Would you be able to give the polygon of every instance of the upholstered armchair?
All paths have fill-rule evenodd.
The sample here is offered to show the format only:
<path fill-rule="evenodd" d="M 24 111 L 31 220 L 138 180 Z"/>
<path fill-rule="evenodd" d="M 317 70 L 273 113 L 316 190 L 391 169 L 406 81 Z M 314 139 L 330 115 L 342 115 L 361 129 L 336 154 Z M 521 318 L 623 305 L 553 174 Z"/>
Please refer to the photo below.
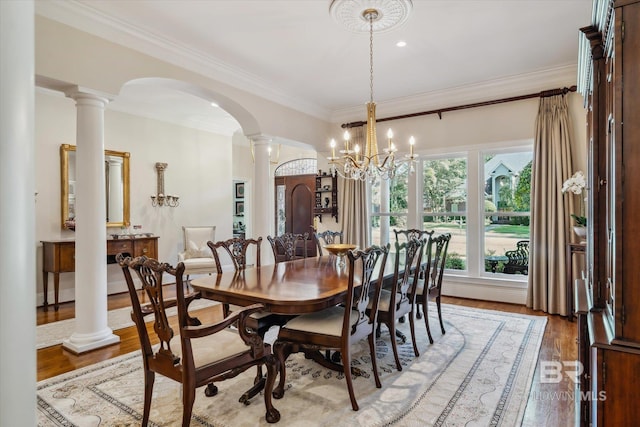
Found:
<path fill-rule="evenodd" d="M 211 241 L 215 241 L 215 226 L 183 226 L 184 251 L 178 254 L 178 262 L 182 262 L 185 267 L 184 273 L 188 280 L 190 274 L 210 274 L 216 272 L 216 264 L 211 249 L 207 246 L 207 242 Z"/>

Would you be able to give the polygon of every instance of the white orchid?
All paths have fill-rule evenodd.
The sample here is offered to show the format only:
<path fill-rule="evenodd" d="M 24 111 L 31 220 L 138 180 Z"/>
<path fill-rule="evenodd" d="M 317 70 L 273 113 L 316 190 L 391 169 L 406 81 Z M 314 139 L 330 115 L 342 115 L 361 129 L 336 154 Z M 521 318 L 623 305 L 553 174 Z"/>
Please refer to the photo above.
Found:
<path fill-rule="evenodd" d="M 586 180 L 584 175 L 582 171 L 577 171 L 573 176 L 566 180 L 563 184 L 562 189 L 562 193 L 566 193 L 569 192 L 578 195 L 582 194 L 583 191 L 586 187 Z M 587 199 L 580 197 L 580 205 L 581 215 L 571 214 L 571 217 L 575 219 L 576 223 L 581 226 L 586 226 L 587 219 L 584 215 L 584 201 Z"/>
<path fill-rule="evenodd" d="M 562 193 L 571 192 L 575 194 L 581 194 L 583 190 L 586 186 L 586 180 L 584 175 L 582 171 L 577 171 L 572 177 L 566 180 L 563 184 L 562 189 Z"/>

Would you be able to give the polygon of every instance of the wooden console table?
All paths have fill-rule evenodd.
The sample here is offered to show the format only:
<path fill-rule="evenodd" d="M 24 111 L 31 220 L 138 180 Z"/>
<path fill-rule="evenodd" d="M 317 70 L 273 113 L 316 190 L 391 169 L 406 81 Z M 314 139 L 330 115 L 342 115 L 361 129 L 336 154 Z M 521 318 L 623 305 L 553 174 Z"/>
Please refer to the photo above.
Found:
<path fill-rule="evenodd" d="M 44 297 L 43 306 L 46 311 L 48 308 L 48 273 L 54 273 L 54 309 L 57 311 L 59 307 L 58 296 L 59 298 L 59 274 L 65 272 L 75 272 L 75 240 L 53 240 L 51 241 L 42 241 L 43 247 L 43 285 Z M 116 254 L 121 253 L 125 253 L 134 257 L 143 255 L 157 259 L 158 253 L 158 240 L 159 236 L 153 236 L 127 237 L 129 236 L 116 239 L 109 239 L 106 241 L 107 251 L 107 263 L 114 263 Z"/>

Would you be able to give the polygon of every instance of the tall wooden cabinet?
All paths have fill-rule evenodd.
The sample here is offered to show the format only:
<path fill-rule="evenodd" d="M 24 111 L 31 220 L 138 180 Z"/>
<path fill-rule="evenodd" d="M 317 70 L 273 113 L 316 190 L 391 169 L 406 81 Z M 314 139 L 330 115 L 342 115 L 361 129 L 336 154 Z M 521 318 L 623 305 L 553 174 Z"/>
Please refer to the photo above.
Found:
<path fill-rule="evenodd" d="M 581 29 L 583 35 L 580 52 L 579 80 L 587 108 L 589 168 L 588 179 L 588 204 L 587 277 L 582 292 L 576 292 L 576 307 L 587 307 L 578 314 L 583 327 L 579 328 L 579 354 L 584 370 L 580 381 L 579 410 L 580 426 L 636 426 L 640 419 L 640 397 L 638 385 L 640 378 L 640 250 L 640 0 L 594 0 L 592 25 Z"/>

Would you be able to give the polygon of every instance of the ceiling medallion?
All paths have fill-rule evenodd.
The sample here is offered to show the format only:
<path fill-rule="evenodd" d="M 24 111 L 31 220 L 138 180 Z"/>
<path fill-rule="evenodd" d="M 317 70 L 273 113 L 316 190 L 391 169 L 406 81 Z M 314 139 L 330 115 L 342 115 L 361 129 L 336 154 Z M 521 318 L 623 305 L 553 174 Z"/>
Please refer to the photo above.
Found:
<path fill-rule="evenodd" d="M 364 12 L 368 9 L 374 9 L 379 13 L 373 24 L 373 31 L 377 33 L 385 32 L 403 24 L 407 20 L 412 8 L 412 0 L 333 0 L 330 5 L 329 10 L 331 15 L 336 22 L 352 32 L 359 33 L 368 33 L 370 30 L 370 23 L 365 17 Z"/>

